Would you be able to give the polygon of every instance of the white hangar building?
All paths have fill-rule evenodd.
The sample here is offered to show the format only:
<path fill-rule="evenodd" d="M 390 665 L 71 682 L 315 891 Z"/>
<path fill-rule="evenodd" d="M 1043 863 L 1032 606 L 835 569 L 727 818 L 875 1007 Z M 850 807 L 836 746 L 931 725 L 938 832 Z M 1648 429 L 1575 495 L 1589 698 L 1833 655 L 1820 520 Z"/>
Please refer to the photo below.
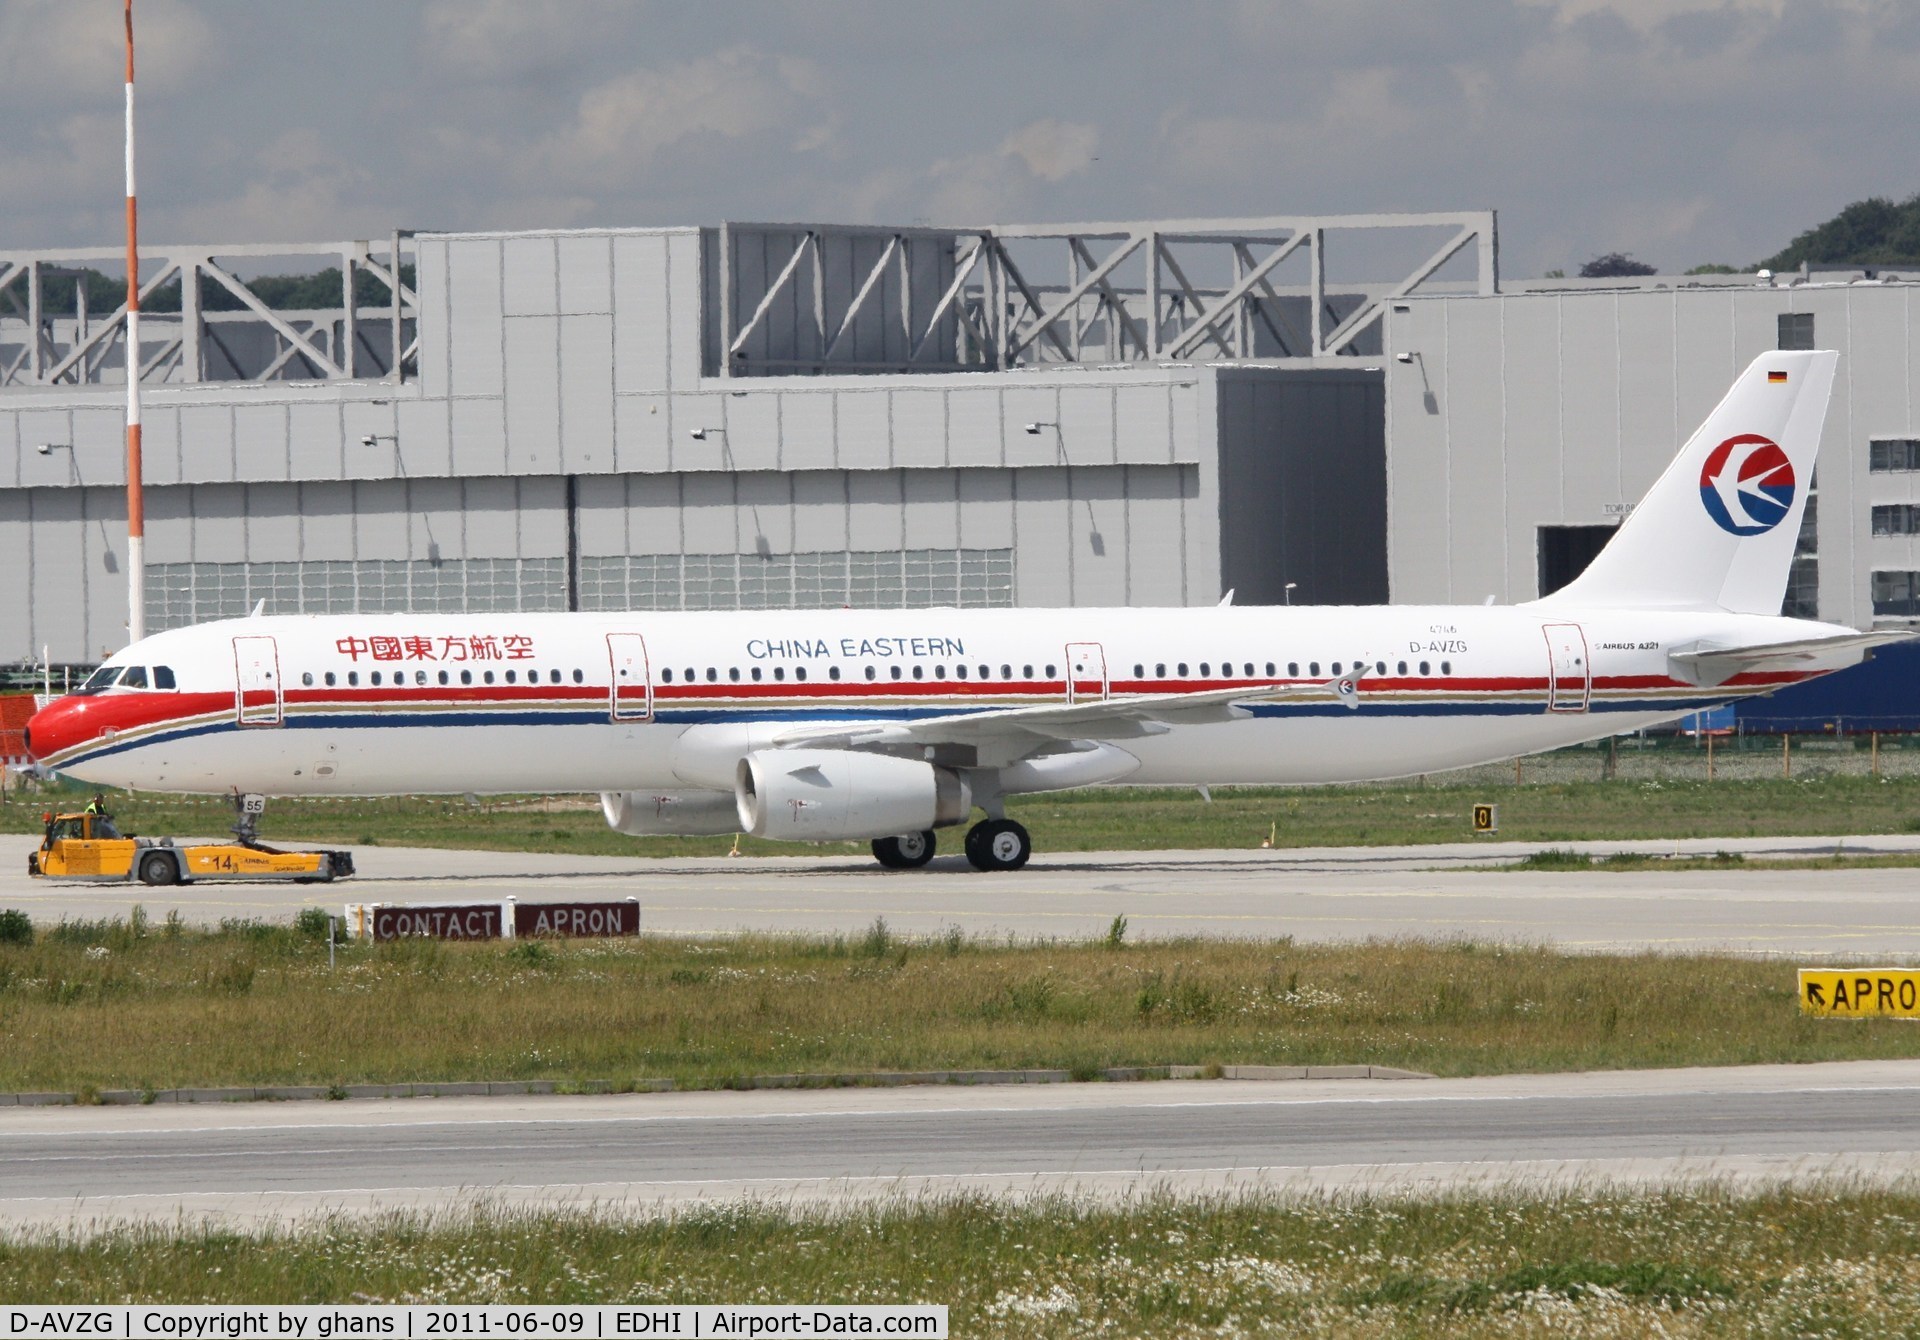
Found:
<path fill-rule="evenodd" d="M 966 228 L 758 224 L 506 234 L 425 234 L 315 247 L 184 246 L 143 251 L 142 342 L 149 630 L 245 613 L 433 610 L 1214 604 L 1231 588 L 1240 603 L 1524 600 L 1576 571 L 1751 355 L 1782 344 L 1844 353 L 1794 602 L 1859 624 L 1920 613 L 1911 286 L 1884 276 L 1858 283 L 1676 280 L 1502 285 L 1492 213 Z M 115 250 L 0 254 L 0 566 L 0 661 L 84 666 L 125 642 L 124 335 Z M 302 287 L 258 277 L 320 272 Z"/>

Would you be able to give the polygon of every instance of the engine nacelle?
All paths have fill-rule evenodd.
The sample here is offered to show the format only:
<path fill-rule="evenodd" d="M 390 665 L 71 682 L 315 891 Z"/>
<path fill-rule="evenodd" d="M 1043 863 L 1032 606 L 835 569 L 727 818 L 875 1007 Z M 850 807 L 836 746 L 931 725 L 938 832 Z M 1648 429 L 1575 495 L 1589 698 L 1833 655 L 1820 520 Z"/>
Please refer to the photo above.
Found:
<path fill-rule="evenodd" d="M 725 835 L 740 831 L 737 804 L 731 791 L 672 793 L 636 792 L 610 792 L 601 794 L 603 813 L 611 829 L 630 836 L 670 836 Z"/>
<path fill-rule="evenodd" d="M 735 777 L 739 825 L 754 836 L 785 841 L 859 840 L 894 836 L 965 822 L 972 810 L 971 787 L 959 773 L 920 761 L 851 750 L 759 750 L 740 760 Z"/>

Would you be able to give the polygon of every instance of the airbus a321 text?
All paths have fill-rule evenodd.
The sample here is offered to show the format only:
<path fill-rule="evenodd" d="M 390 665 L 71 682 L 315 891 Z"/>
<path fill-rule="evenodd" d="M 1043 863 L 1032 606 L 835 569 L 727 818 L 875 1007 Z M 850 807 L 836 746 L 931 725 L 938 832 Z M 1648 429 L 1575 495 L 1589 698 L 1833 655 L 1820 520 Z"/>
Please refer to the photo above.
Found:
<path fill-rule="evenodd" d="M 1029 833 L 1004 814 L 1006 796 L 1111 783 L 1329 783 L 1429 773 L 1603 737 L 1847 667 L 1893 636 L 1779 616 L 1835 369 L 1833 352 L 1771 352 L 1751 364 L 1581 578 L 1551 596 L 1516 606 L 712 612 L 256 617 L 159 632 L 114 655 L 79 689 L 32 718 L 29 749 L 43 765 L 96 784 L 163 791 L 322 795 L 600 791 L 610 825 L 633 836 L 740 832 L 788 841 L 865 840 L 887 866 L 919 866 L 935 853 L 935 829 L 969 823 L 964 852 L 978 869 L 1017 869 L 1030 855 Z"/>

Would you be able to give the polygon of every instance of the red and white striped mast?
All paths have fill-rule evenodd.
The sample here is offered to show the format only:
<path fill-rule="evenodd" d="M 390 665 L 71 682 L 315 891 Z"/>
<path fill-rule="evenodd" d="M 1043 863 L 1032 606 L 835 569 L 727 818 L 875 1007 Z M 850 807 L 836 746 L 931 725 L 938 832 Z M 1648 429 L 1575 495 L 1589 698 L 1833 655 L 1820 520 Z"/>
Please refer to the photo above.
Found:
<path fill-rule="evenodd" d="M 129 640 L 134 643 L 144 638 L 144 512 L 142 486 L 140 391 L 139 274 L 135 172 L 133 0 L 125 0 L 126 68 L 125 83 L 126 293 L 126 365 L 127 399 L 126 438 L 127 461 Z"/>

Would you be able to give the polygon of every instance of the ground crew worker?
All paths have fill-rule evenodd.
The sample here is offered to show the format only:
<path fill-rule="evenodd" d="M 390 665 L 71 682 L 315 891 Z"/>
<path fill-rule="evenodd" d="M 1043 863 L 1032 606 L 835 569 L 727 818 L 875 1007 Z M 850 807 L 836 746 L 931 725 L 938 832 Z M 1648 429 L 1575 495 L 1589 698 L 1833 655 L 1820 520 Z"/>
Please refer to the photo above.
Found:
<path fill-rule="evenodd" d="M 86 815 L 101 815 L 106 813 L 104 793 L 96 793 L 95 797 L 90 801 L 85 810 Z"/>

